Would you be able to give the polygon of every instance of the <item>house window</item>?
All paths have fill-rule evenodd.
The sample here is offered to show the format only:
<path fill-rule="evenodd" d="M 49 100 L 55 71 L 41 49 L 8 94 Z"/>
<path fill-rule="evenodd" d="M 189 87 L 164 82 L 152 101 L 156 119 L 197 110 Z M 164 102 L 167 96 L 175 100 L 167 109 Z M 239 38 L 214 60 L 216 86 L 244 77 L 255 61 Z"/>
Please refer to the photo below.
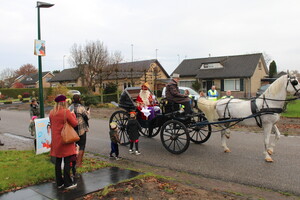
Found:
<path fill-rule="evenodd" d="M 225 79 L 224 82 L 224 91 L 230 90 L 233 91 L 240 91 L 240 79 Z"/>
<path fill-rule="evenodd" d="M 179 85 L 185 87 L 190 87 L 191 88 L 193 83 L 196 82 L 194 81 L 188 80 L 190 81 L 186 80 L 180 80 Z"/>
<path fill-rule="evenodd" d="M 26 78 L 26 81 L 30 81 L 34 80 L 30 77 Z"/>
<path fill-rule="evenodd" d="M 219 63 L 205 63 L 201 65 L 200 69 L 212 69 L 223 68 L 223 66 Z"/>

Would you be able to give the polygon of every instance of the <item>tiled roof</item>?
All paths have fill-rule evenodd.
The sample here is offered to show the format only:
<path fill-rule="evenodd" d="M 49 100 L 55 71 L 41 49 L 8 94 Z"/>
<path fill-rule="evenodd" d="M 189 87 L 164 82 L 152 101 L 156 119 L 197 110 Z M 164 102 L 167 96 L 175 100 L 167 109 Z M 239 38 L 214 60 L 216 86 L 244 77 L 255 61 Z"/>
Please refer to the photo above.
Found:
<path fill-rule="evenodd" d="M 180 64 L 174 71 L 173 73 L 178 73 L 182 77 L 193 76 L 200 79 L 219 78 L 223 78 L 246 77 L 250 77 L 252 76 L 259 61 L 262 57 L 263 63 L 264 61 L 263 56 L 260 52 L 256 54 L 236 55 L 232 56 L 210 57 L 206 58 L 190 59 L 183 60 Z M 199 69 L 203 64 L 207 64 L 210 63 L 219 63 L 224 67 L 213 69 L 214 68 L 206 69 Z"/>
<path fill-rule="evenodd" d="M 25 85 L 29 85 L 36 84 L 39 80 L 39 78 L 38 73 L 33 74 L 27 75 L 26 74 L 25 79 L 24 77 L 22 81 L 19 82 Z M 49 71 L 45 72 L 42 72 L 42 77 L 43 77 L 49 73 Z"/>
<path fill-rule="evenodd" d="M 49 81 L 49 82 L 53 82 L 70 81 L 76 81 L 79 77 L 78 69 L 76 68 L 68 68 L 70 69 L 65 69 L 59 73 L 58 73 L 50 80 Z"/>
<path fill-rule="evenodd" d="M 106 71 L 111 71 L 108 73 L 110 73 L 107 79 L 110 80 L 115 80 L 117 77 L 118 74 L 118 76 L 119 79 L 128 78 L 139 78 L 145 74 L 145 70 L 147 72 L 149 69 L 151 64 L 154 63 L 159 66 L 168 77 L 170 76 L 168 74 L 161 65 L 156 59 L 153 59 L 151 60 L 137 61 L 133 62 L 119 63 L 117 67 L 118 71 L 117 75 L 113 71 L 113 67 L 112 65 L 107 67 Z"/>

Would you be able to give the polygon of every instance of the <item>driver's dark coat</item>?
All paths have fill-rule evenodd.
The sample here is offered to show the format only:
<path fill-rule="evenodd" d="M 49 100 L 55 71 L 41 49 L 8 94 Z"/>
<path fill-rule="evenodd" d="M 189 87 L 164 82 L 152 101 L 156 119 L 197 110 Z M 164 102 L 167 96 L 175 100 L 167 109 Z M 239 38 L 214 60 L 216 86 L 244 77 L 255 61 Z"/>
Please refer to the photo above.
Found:
<path fill-rule="evenodd" d="M 188 97 L 188 96 L 181 94 L 179 90 L 178 86 L 175 80 L 172 79 L 167 85 L 166 88 L 166 97 L 167 99 L 172 101 L 176 103 L 181 103 L 188 102 L 191 100 Z"/>

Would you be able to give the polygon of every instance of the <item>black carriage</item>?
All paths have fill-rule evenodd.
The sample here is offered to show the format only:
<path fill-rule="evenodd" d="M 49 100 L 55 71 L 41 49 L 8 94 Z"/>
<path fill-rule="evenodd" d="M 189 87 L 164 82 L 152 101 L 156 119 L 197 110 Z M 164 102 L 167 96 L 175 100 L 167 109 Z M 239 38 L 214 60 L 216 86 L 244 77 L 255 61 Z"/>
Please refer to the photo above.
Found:
<path fill-rule="evenodd" d="M 142 118 L 135 102 L 141 89 L 140 87 L 130 87 L 125 89 L 121 95 L 118 107 L 123 109 L 115 112 L 114 112 L 110 118 L 110 122 L 117 122 L 119 129 L 119 133 L 122 143 L 126 145 L 129 143 L 129 140 L 126 128 L 129 117 L 129 112 L 133 111 L 137 112 L 137 119 L 142 128 L 141 134 L 148 137 L 154 137 L 160 133 L 161 142 L 168 151 L 174 154 L 179 154 L 185 152 L 188 148 L 191 141 L 197 144 L 205 143 L 211 135 L 211 125 L 207 123 L 201 123 L 207 120 L 202 112 L 195 108 L 196 113 L 191 116 L 186 116 L 180 109 L 180 105 L 176 103 L 163 99 L 158 103 L 161 110 L 160 114 L 156 114 L 154 118 L 150 120 L 146 120 Z"/>

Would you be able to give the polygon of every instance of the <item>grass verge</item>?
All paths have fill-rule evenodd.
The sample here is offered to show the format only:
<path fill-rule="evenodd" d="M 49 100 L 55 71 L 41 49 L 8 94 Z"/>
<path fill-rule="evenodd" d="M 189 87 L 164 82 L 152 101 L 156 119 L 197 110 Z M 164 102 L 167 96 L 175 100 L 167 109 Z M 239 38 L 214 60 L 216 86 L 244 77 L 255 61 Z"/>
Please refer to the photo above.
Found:
<path fill-rule="evenodd" d="M 55 180 L 54 165 L 50 161 L 49 153 L 42 154 L 36 155 L 34 151 L 17 151 L 11 150 L 9 151 L 0 151 L 0 193 L 7 192 L 13 190 L 21 189 L 23 187 L 40 183 Z M 78 173 L 82 173 L 95 170 L 101 168 L 111 166 L 109 163 L 91 158 L 85 158 L 84 161 L 83 167 L 78 169 Z"/>
<path fill-rule="evenodd" d="M 292 101 L 288 103 L 286 111 L 283 114 L 282 112 L 282 116 L 286 117 L 295 118 L 300 118 L 300 100 L 294 100 L 296 101 Z"/>

